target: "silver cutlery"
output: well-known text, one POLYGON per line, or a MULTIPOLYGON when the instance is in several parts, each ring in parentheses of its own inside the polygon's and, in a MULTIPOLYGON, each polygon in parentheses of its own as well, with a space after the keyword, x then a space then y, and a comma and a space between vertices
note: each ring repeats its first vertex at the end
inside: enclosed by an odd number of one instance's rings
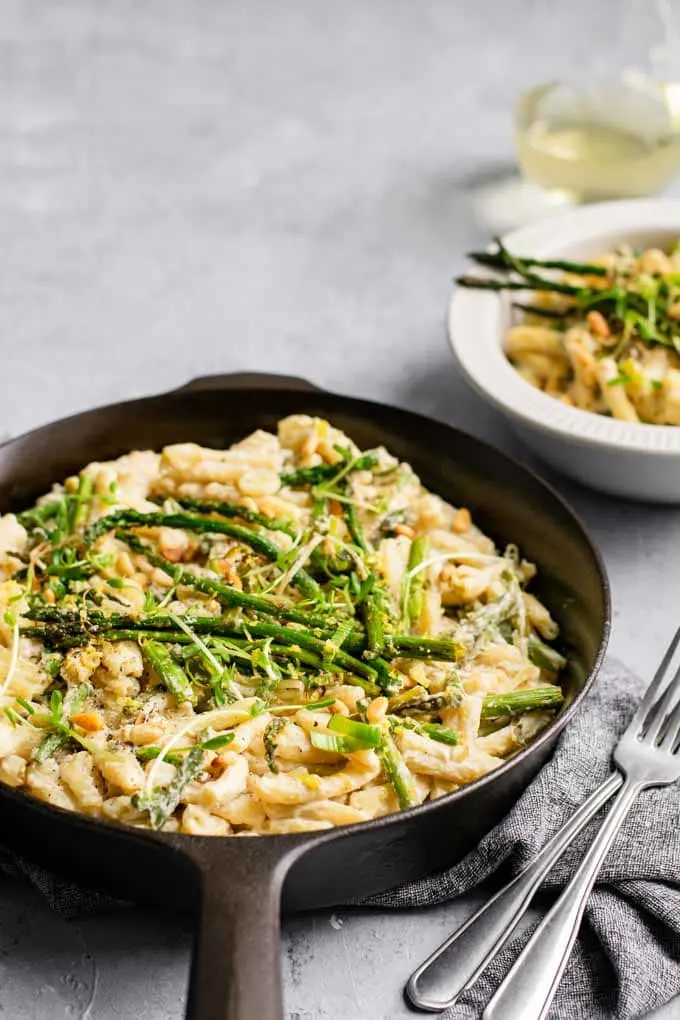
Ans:
POLYGON ((519 924, 535 893, 554 864, 586 824, 616 792, 623 783, 623 777, 617 771, 597 788, 563 827, 549 841, 526 868, 473 915, 443 943, 413 972, 406 986, 407 995, 414 1006, 426 1011, 439 1012, 454 1005, 463 989, 474 983, 519 924))
POLYGON ((680 668, 665 682, 680 641, 678 629, 631 722, 614 750, 613 759, 618 770, 600 786, 526 868, 448 939, 410 976, 406 992, 415 1007, 438 1012, 454 1004, 463 989, 474 983, 517 926, 541 882, 568 845, 612 795, 618 792, 617 799, 571 882, 538 927, 485 1010, 482 1020, 543 1020, 557 988, 575 940, 590 891, 609 848, 639 793, 647 787, 670 784, 680 778, 680 668))

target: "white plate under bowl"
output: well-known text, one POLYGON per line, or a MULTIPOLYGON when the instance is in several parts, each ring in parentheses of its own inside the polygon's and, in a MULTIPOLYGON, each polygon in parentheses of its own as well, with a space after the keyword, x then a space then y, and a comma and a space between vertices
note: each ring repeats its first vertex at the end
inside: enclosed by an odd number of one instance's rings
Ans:
MULTIPOLYGON (((449 307, 449 340, 466 379, 507 417, 522 440, 542 458, 562 472, 591 487, 620 496, 658 502, 680 503, 680 426, 664 426, 630 423, 570 407, 534 388, 520 376, 507 359, 503 350, 504 337, 511 323, 511 298, 507 295, 457 287, 449 307)), ((661 199, 642 199, 602 203, 580 207, 509 233, 502 239, 512 253, 543 258, 591 258, 626 242, 636 246, 668 248, 680 238, 680 201, 661 199)), ((474 269, 475 275, 484 275, 484 270, 474 269)))

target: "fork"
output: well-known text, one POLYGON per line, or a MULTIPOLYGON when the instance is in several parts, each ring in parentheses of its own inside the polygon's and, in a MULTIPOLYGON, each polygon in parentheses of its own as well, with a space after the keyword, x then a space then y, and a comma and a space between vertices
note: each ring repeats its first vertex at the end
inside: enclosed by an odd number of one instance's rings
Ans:
POLYGON ((680 641, 680 628, 676 633, 633 718, 613 752, 613 759, 618 771, 599 787, 560 832, 556 834, 532 863, 437 950, 411 977, 406 990, 414 1006, 439 1011, 454 1003, 463 989, 475 981, 516 927, 541 879, 588 820, 620 788, 616 801, 573 878, 534 933, 485 1010, 482 1020, 543 1020, 548 1011, 576 939, 586 902, 607 852, 640 792, 647 787, 672 784, 680 777, 680 668, 665 682, 680 641), (447 978, 446 967, 453 962, 451 981, 447 978))

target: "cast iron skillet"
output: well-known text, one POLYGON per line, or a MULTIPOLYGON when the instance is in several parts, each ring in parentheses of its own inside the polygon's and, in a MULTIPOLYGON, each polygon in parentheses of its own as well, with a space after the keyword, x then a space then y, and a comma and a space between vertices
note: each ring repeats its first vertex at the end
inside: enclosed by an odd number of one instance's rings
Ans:
POLYGON ((459 860, 508 810, 551 753, 559 735, 593 681, 603 654, 609 630, 609 592, 603 565, 578 520, 560 498, 528 470, 479 441, 452 428, 397 409, 324 392, 301 380, 264 375, 237 375, 198 379, 176 392, 92 410, 37 429, 0 447, 0 510, 21 509, 59 480, 93 461, 113 458, 130 449, 158 448, 182 440, 223 448, 258 427, 275 431, 277 419, 293 412, 328 417, 366 449, 382 444, 413 465, 426 485, 446 498, 471 508, 476 522, 500 543, 514 541, 539 568, 539 593, 559 621, 570 664, 566 682, 569 705, 540 738, 494 773, 455 793, 419 807, 370 822, 317 833, 246 838, 214 838, 147 832, 92 819, 54 808, 0 784, 0 836, 26 856, 114 895, 182 907, 200 906, 200 922, 190 986, 188 1016, 193 1020, 281 1020, 282 1008, 279 968, 279 908, 294 910, 339 904, 409 882, 459 860))

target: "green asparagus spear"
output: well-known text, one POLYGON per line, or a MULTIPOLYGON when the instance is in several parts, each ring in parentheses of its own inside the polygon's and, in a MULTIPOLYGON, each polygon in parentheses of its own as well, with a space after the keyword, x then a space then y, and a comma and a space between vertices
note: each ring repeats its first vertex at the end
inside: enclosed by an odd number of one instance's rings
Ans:
POLYGON ((575 296, 582 294, 583 288, 568 284, 536 277, 522 281, 482 278, 466 275, 456 278, 455 282, 460 286, 465 288, 496 291, 514 290, 519 291, 549 291, 575 296))
MULTIPOLYGON (((527 267, 532 267, 555 270, 560 270, 578 275, 603 276, 607 275, 607 268, 601 265, 586 263, 581 263, 565 260, 544 260, 528 257, 517 257, 516 261, 527 267)), ((495 252, 469 252, 468 257, 479 264, 498 270, 511 270, 515 269, 514 256, 509 259, 507 249, 503 248, 495 252)))
POLYGON ((419 536, 411 542, 407 567, 406 580, 404 587, 402 613, 406 629, 409 630, 413 623, 417 623, 422 612, 423 602, 424 570, 418 569, 426 559, 429 547, 429 539, 425 536, 419 536))
POLYGON ((407 767, 390 731, 389 724, 385 721, 382 726, 383 741, 379 753, 385 773, 397 797, 401 809, 407 809, 418 804, 419 800, 412 774, 407 767))
MULTIPOLYGON (((217 636, 229 637, 272 638, 279 644, 309 651, 323 659, 326 648, 325 639, 301 628, 294 629, 277 623, 265 621, 225 621, 220 618, 186 616, 182 618, 188 627, 199 633, 210 633, 217 636)), ((88 627, 93 635, 121 627, 130 630, 139 630, 141 635, 147 623, 154 631, 167 629, 177 632, 176 622, 170 617, 157 614, 149 614, 144 617, 131 617, 120 614, 89 613, 87 617, 52 609, 41 608, 33 610, 28 614, 29 618, 46 621, 50 619, 58 619, 60 631, 67 639, 71 633, 80 634, 88 627)), ((369 693, 376 694, 380 692, 378 682, 381 678, 379 670, 339 648, 335 653, 331 666, 333 672, 348 672, 354 674, 356 683, 362 686, 369 693)))
MULTIPOLYGON (((216 597, 223 604, 229 607, 250 609, 261 614, 273 616, 313 627, 326 628, 333 625, 333 619, 314 614, 300 609, 286 608, 291 605, 286 599, 268 595, 256 595, 244 592, 211 578, 203 577, 170 562, 136 536, 127 532, 116 532, 118 536, 135 552, 145 555, 149 562, 163 570, 178 583, 216 597)), ((294 580, 300 580, 299 571, 294 580)))
POLYGON ((76 494, 72 496, 69 508, 69 530, 72 535, 87 516, 88 508, 92 499, 93 491, 93 482, 91 476, 82 473, 79 478, 78 486, 76 494))
MULTIPOLYGON (((323 464, 308 468, 303 468, 282 474, 281 479, 282 484, 292 488, 302 487, 307 485, 316 486, 337 478, 338 474, 348 464, 348 457, 344 461, 333 465, 323 464)), ((369 470, 378 464, 378 457, 376 453, 370 452, 356 458, 352 467, 354 471, 369 470)))
POLYGON ((379 579, 375 573, 371 573, 364 585, 364 590, 362 606, 366 633, 368 650, 372 655, 381 656, 385 647, 385 625, 387 613, 384 594, 379 579))
POLYGON ((223 517, 240 519, 260 526, 271 531, 280 531, 292 537, 296 537, 297 531, 293 522, 283 518, 270 518, 265 515, 236 504, 226 502, 185 498, 178 499, 173 497, 175 502, 181 507, 186 510, 207 514, 218 514, 223 517))
POLYGON ((392 716, 390 721, 397 727, 401 727, 412 730, 437 742, 443 743, 450 746, 455 746, 458 741, 457 731, 451 728, 435 723, 422 723, 407 717, 402 717, 392 716))
POLYGON ((180 702, 194 702, 196 699, 190 682, 183 670, 174 660, 166 647, 162 644, 154 641, 144 640, 141 645, 143 655, 158 674, 168 691, 180 702))
POLYGON ((561 706, 564 700, 564 695, 561 689, 555 686, 544 686, 485 697, 482 706, 481 719, 486 720, 501 717, 518 715, 528 711, 547 709, 555 709, 561 706))
POLYGON ((399 698, 391 703, 391 711, 398 715, 422 714, 429 715, 433 713, 438 713, 447 708, 456 707, 462 701, 462 689, 452 684, 447 690, 434 694, 424 694, 417 698, 399 698))
POLYGON ((527 646, 528 654, 531 661, 542 669, 556 673, 565 667, 567 662, 566 658, 535 635, 530 635, 528 639, 527 646))
MULTIPOLYGON (((153 640, 173 640, 171 636, 162 638, 163 631, 178 632, 171 619, 155 612, 141 617, 90 610, 85 615, 53 606, 36 606, 26 614, 27 619, 52 626, 45 629, 38 627, 24 627, 21 632, 28 636, 50 638, 55 646, 68 646, 69 642, 79 631, 106 637, 110 640, 127 640, 138 631, 145 631, 153 640)), ((455 644, 447 639, 430 639, 397 634, 388 636, 381 656, 371 659, 371 666, 383 675, 385 686, 395 685, 395 677, 389 674, 389 664, 384 660, 395 657, 433 659, 437 661, 456 661, 458 650, 455 644)), ((233 624, 221 617, 192 617, 191 626, 199 633, 231 637, 236 635, 233 624)), ((324 643, 338 632, 328 626, 320 627, 321 622, 332 623, 310 614, 282 611, 278 614, 285 619, 292 617, 292 622, 304 623, 318 631, 317 638, 324 643)), ((342 650, 356 656, 362 656, 367 648, 368 637, 353 629, 342 643, 342 650)), ((201 589, 220 597, 226 593, 225 602, 232 590, 200 578, 201 589)), ((243 619, 241 626, 251 634, 255 633, 250 623, 243 619)), ((235 600, 237 607, 245 604, 235 600)), ((180 635, 176 640, 185 643, 180 635)), ((323 652, 317 661, 322 660, 323 652)))
POLYGON ((401 634, 397 634, 387 638, 386 644, 387 654, 409 658, 428 659, 453 662, 457 661, 460 656, 460 650, 453 640, 447 639, 428 638, 401 634))
MULTIPOLYGON (((144 514, 134 510, 127 509, 114 512, 101 518, 85 531, 85 541, 90 544, 99 536, 122 526, 135 527, 168 527, 204 533, 224 534, 241 542, 271 561, 277 563, 281 561, 282 551, 266 537, 251 529, 225 520, 218 520, 187 513, 167 514, 160 512, 144 514)), ((323 596, 320 585, 304 571, 300 568, 291 580, 307 595, 319 599, 323 596)))

